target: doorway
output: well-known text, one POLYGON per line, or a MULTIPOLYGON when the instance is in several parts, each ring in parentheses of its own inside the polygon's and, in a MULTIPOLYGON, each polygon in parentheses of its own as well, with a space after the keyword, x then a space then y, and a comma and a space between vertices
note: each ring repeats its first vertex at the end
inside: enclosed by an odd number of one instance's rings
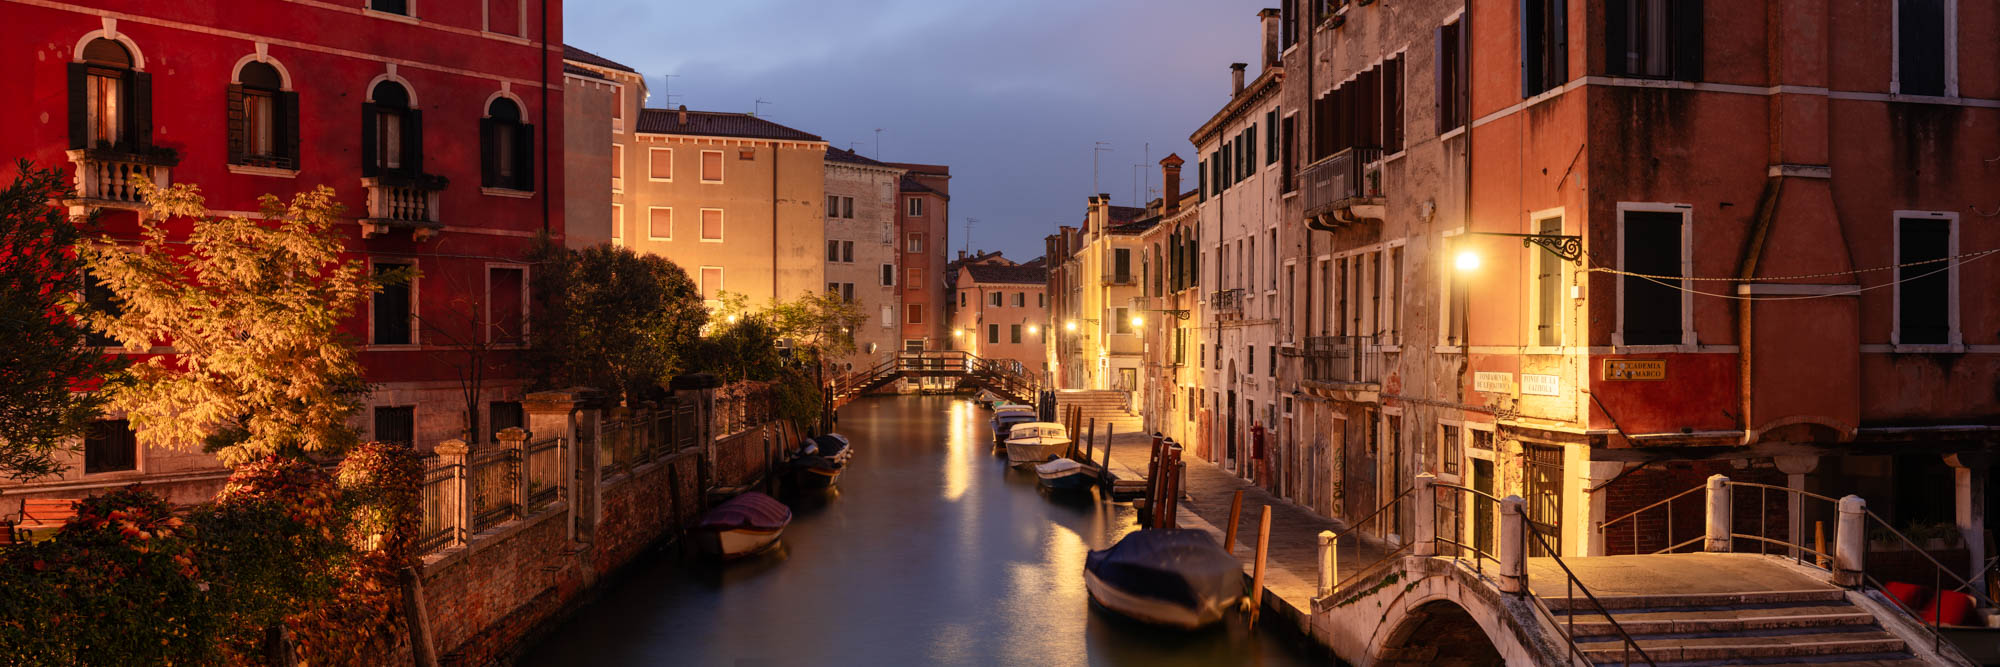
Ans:
POLYGON ((1562 514, 1562 447, 1523 443, 1526 484, 1525 518, 1531 529, 1541 534, 1544 539, 1528 538, 1530 556, 1549 556, 1552 548, 1558 555, 1561 550, 1561 535, 1558 528, 1562 514))
POLYGON ((1498 554, 1495 550, 1495 528, 1497 508, 1489 498, 1494 493, 1494 462, 1486 459, 1471 459, 1472 488, 1485 496, 1474 495, 1472 519, 1473 544, 1481 554, 1498 554))
POLYGON ((1238 452, 1238 435, 1237 428, 1238 410, 1235 390, 1229 390, 1226 394, 1227 408, 1225 430, 1225 459, 1228 463, 1228 467, 1233 470, 1237 470, 1238 452))

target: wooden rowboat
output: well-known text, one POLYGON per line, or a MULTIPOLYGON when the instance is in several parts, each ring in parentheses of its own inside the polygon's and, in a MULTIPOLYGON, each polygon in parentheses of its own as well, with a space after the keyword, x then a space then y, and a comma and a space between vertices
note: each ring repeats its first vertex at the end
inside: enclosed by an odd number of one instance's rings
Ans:
POLYGON ((792 517, 791 510, 775 499, 755 491, 742 494, 718 505, 704 516, 698 528, 698 537, 703 551, 726 560, 739 558, 759 553, 775 544, 792 517))

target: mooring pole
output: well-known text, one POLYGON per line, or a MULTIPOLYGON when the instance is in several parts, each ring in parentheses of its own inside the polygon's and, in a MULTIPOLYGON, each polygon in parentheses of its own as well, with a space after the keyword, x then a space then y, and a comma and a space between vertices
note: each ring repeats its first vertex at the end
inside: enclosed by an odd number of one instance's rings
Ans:
POLYGON ((1253 571, 1252 603, 1250 624, 1254 626, 1261 611, 1261 601, 1263 594, 1263 587, 1271 519, 1271 505, 1264 506, 1261 518, 1253 571))
POLYGON ((1233 495, 1228 522, 1225 532, 1224 550, 1233 553, 1233 548, 1238 531, 1243 494, 1243 489, 1236 489, 1233 495))

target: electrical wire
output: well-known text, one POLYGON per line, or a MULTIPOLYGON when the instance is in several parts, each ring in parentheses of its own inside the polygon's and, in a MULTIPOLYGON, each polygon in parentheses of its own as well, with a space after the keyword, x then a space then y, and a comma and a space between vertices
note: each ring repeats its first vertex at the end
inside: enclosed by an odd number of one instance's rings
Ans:
MULTIPOLYGON (((1624 271, 1604 266, 1593 265, 1589 267, 1590 271, 1635 277, 1668 280, 1738 282, 1771 282, 1845 276, 1952 261, 1976 259, 2000 252, 2000 247, 1953 256, 1864 269, 1778 277, 1760 277, 1747 279, 1739 277, 1702 277, 1637 273, 1624 271)), ((1595 260, 1595 256, 1586 251, 1585 255, 1595 260)))
MULTIPOLYGON (((2000 252, 1999 249, 1970 254, 1971 260, 1957 261, 1950 265, 1921 274, 1867 287, 1859 287, 1854 290, 1823 294, 1775 296, 1749 296, 1710 292, 1688 288, 1666 282, 1654 276, 1603 269, 1603 272, 1620 274, 1640 278, 1673 289, 1698 295, 1747 301, 1791 301, 1856 295, 1864 292, 1900 284, 1945 272, 1971 261, 2000 252)), ((1940 261, 1955 260, 1959 258, 1943 258, 1938 260, 1928 260, 1921 262, 1913 262, 1908 265, 1934 263, 1940 261)), ((1592 267, 1593 272, 1600 269, 1592 267)))

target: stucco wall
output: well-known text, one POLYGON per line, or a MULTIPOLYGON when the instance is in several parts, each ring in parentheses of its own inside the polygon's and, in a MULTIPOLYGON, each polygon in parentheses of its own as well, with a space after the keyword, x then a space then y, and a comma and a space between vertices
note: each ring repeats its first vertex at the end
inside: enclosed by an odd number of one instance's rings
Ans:
POLYGON ((825 163, 825 195, 853 197, 853 218, 826 217, 825 236, 826 241, 851 241, 854 245, 852 262, 827 259, 824 280, 828 283, 852 283, 859 308, 868 319, 854 331, 856 351, 840 362, 864 368, 883 355, 900 348, 899 326, 902 280, 897 243, 897 193, 901 170, 869 166, 859 166, 830 160, 825 163), (891 267, 889 284, 883 284, 882 267, 885 263, 891 267))

